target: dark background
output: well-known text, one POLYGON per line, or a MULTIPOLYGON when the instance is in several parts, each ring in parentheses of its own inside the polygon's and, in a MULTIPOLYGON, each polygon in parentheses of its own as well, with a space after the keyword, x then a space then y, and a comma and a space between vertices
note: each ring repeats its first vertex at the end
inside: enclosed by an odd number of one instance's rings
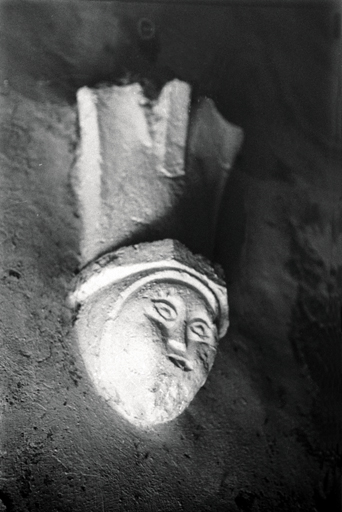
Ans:
POLYGON ((53 2, 1 1, 1 86, 0 101, 1 167, 0 208, 1 308, 0 329, 2 341, 0 363, 2 394, 0 510, 13 511, 222 511, 341 511, 341 289, 342 285, 341 70, 341 27, 339 3, 291 2, 217 4, 160 2, 155 4, 95 1, 53 2), (232 324, 227 337, 221 342, 217 359, 207 382, 185 413, 173 422, 141 432, 125 422, 97 396, 87 376, 72 333, 72 314, 64 302, 78 267, 80 225, 69 180, 78 138, 75 93, 79 87, 104 82, 125 83, 139 79, 151 95, 173 76, 192 83, 195 98, 205 94, 213 98, 221 114, 244 129, 245 141, 226 189, 217 232, 216 258, 226 270, 232 324), (136 26, 141 17, 151 19, 156 28, 155 39, 142 42, 136 26))

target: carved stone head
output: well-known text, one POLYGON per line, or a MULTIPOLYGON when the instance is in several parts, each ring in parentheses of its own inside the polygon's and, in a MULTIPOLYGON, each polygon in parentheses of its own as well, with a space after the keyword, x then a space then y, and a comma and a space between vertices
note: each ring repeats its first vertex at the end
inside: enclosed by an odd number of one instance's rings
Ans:
POLYGON ((81 271, 75 291, 71 297, 74 306, 80 306, 76 322, 76 332, 82 356, 89 374, 98 392, 119 412, 132 423, 142 426, 149 426, 174 419, 187 407, 205 381, 214 362, 218 341, 226 332, 228 325, 228 310, 226 288, 211 266, 202 258, 191 254, 183 245, 171 240, 128 247, 101 258, 81 271))

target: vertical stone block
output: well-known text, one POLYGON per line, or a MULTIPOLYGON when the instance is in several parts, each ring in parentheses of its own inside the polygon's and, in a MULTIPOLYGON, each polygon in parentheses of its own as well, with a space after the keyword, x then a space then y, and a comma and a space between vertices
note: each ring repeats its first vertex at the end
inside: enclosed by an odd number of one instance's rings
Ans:
POLYGON ((158 98, 152 101, 144 96, 141 86, 137 83, 122 87, 110 86, 97 89, 82 88, 78 91, 77 100, 79 116, 80 138, 76 165, 72 176, 82 222, 81 249, 83 265, 109 250, 133 243, 169 238, 178 239, 194 251, 211 257, 215 241, 216 224, 223 191, 235 158, 243 139, 243 131, 225 120, 217 110, 212 100, 204 98, 190 109, 190 86, 178 80, 174 80, 164 86, 158 98))
POLYGON ((134 241, 134 235, 140 233, 140 238, 150 238, 151 226, 163 224, 163 220, 175 208, 184 185, 182 179, 185 173, 184 168, 190 94, 190 86, 177 80, 167 84, 156 101, 152 102, 145 97, 140 84, 134 84, 124 87, 105 87, 98 89, 83 88, 78 91, 77 100, 79 114, 80 140, 77 161, 74 173, 74 184, 82 220, 83 229, 81 249, 83 264, 108 250, 134 241))

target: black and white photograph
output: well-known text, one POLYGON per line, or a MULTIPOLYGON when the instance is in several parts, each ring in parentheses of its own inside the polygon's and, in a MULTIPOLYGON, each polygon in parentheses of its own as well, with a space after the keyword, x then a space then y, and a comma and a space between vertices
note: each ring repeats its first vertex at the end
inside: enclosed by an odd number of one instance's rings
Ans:
POLYGON ((0 0, 0 512, 342 512, 342 70, 341 1, 329 0, 0 0))

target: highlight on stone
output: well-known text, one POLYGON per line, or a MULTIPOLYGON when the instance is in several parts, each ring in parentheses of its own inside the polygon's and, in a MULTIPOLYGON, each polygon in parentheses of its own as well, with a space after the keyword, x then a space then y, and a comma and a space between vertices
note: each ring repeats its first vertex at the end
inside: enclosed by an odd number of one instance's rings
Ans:
POLYGON ((127 247, 106 255, 85 268, 78 277, 74 293, 69 297, 73 305, 79 308, 75 326, 79 347, 89 375, 98 393, 117 411, 130 422, 142 428, 172 420, 182 413, 205 382, 214 362, 219 339, 226 333, 228 326, 228 305, 225 284, 206 260, 200 256, 195 256, 180 243, 173 239, 127 247))
POLYGON ((211 99, 203 98, 192 106, 190 85, 176 79, 164 85, 158 97, 152 100, 146 97, 139 82, 123 86, 110 85, 93 88, 83 87, 76 93, 80 135, 73 176, 73 185, 81 223, 80 247, 82 271, 71 299, 78 312, 75 329, 81 353, 89 375, 97 391, 111 406, 132 423, 141 426, 149 426, 173 420, 187 407, 206 380, 214 362, 218 341, 226 332, 228 325, 228 307, 225 283, 203 257, 193 255, 181 242, 193 251, 211 258, 213 254, 218 213, 224 188, 243 138, 243 130, 223 119, 211 99))
POLYGON ((176 79, 166 83, 155 100, 147 99, 139 82, 123 86, 112 85, 95 88, 82 87, 77 94, 77 106, 79 126, 79 139, 72 180, 80 221, 80 246, 82 266, 88 263, 106 252, 134 243, 169 238, 179 240, 195 252, 212 258, 218 213, 222 200, 222 195, 234 161, 243 141, 243 130, 223 118, 210 98, 202 98, 195 105, 191 105, 191 86, 184 82, 176 79))

